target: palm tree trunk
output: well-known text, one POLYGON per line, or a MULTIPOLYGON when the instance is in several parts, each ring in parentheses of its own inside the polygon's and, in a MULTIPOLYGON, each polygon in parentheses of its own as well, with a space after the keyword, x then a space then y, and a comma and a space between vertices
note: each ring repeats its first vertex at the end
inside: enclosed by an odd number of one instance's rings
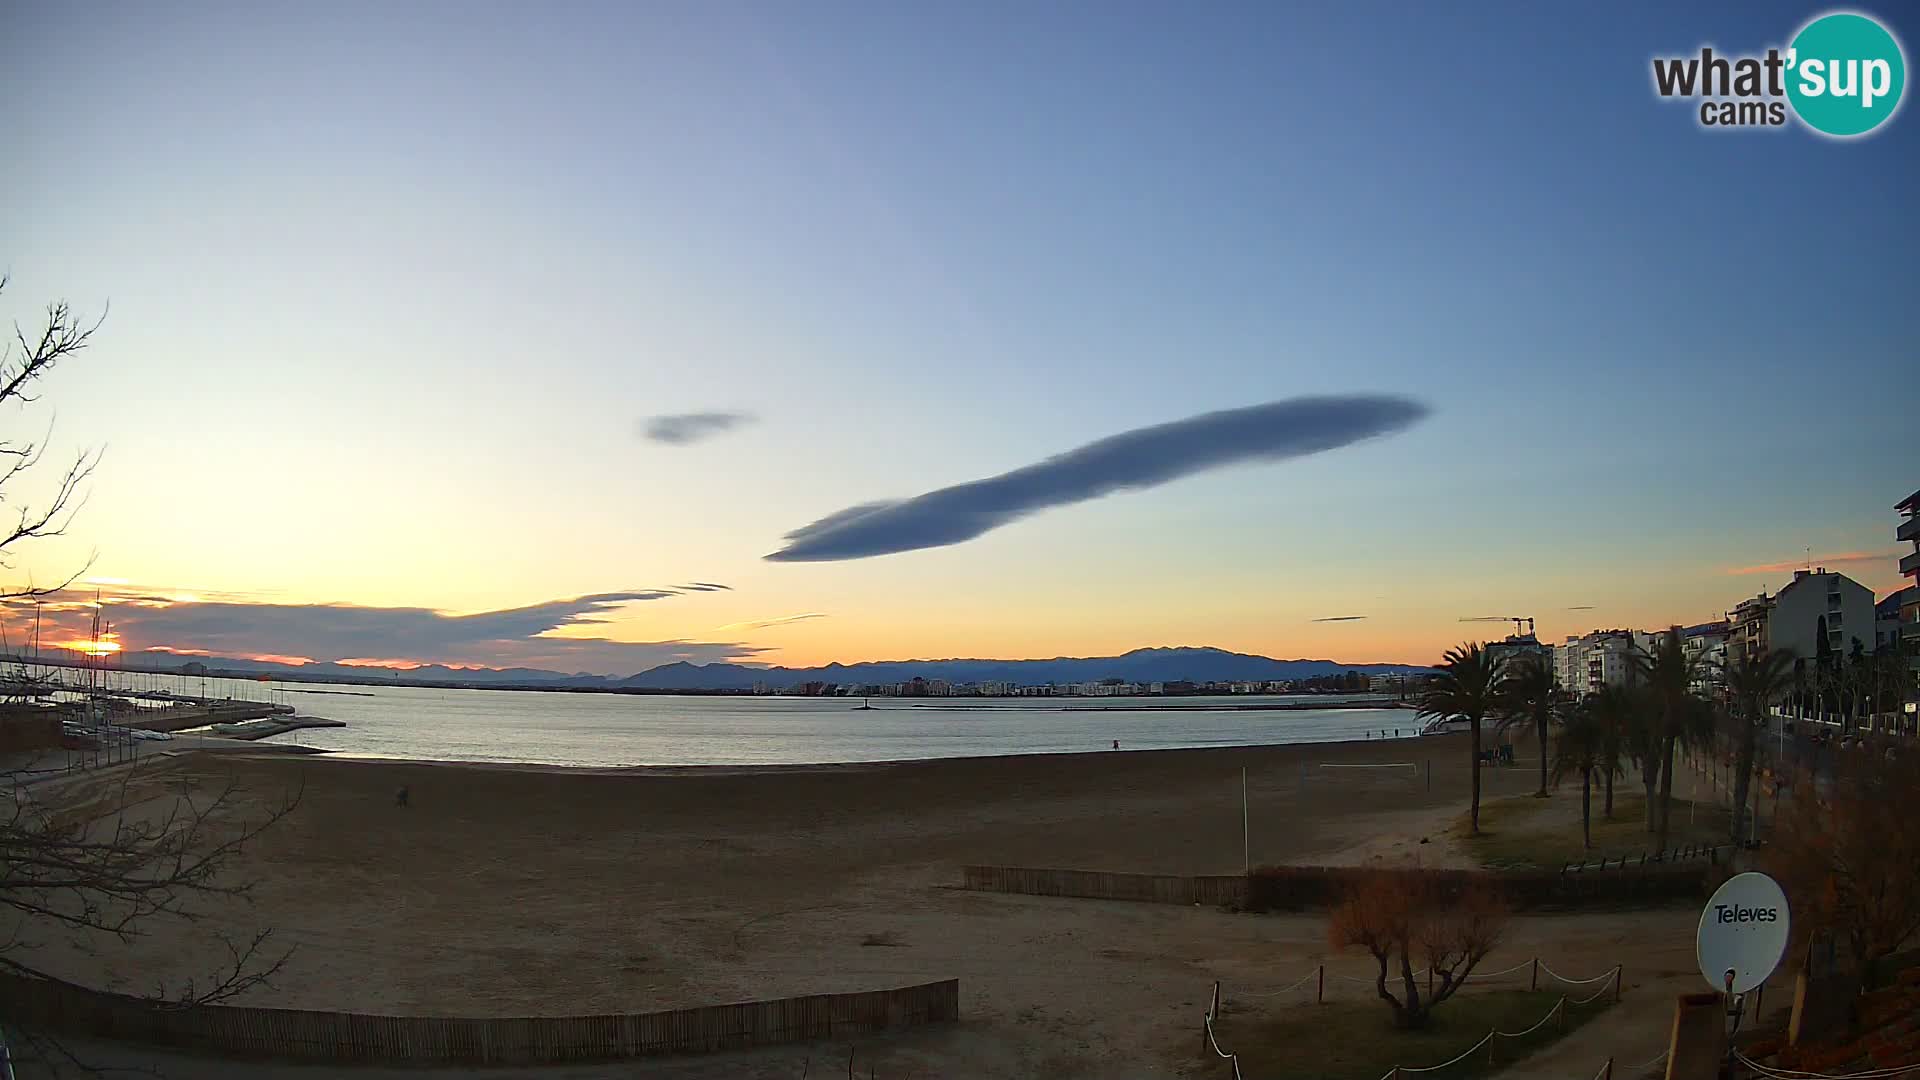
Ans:
POLYGON ((1645 791, 1646 832, 1653 833, 1657 828, 1659 779, 1661 775, 1659 748, 1657 742, 1652 749, 1650 759, 1642 764, 1642 780, 1645 791))
POLYGON ((1582 772, 1583 785, 1582 796, 1583 844, 1585 850, 1591 850, 1591 805, 1592 769, 1587 769, 1582 772))
POLYGON ((1670 735, 1664 741, 1664 762, 1661 782, 1659 824, 1657 836, 1658 840, 1658 849, 1663 850, 1667 847, 1669 832, 1672 788, 1676 743, 1676 739, 1670 735))
POLYGON ((1471 770, 1470 835, 1479 836, 1478 820, 1481 796, 1481 718, 1473 715, 1470 719, 1471 735, 1471 770))
POLYGON ((1545 797, 1547 793, 1548 777, 1548 753, 1547 749, 1548 735, 1548 720, 1544 715, 1537 719, 1537 727, 1536 734, 1539 746, 1539 797, 1545 797))
POLYGON ((1736 758, 1733 803, 1731 818, 1731 837, 1737 843, 1744 833, 1743 820, 1746 811, 1754 762, 1756 754, 1757 729, 1750 716, 1742 724, 1736 758))

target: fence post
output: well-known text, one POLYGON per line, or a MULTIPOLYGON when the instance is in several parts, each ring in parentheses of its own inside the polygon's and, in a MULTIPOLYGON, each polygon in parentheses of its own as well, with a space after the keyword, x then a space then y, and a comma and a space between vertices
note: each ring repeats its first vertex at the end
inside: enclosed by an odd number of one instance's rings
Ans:
POLYGON ((1609 1057, 1604 1064, 1601 1076, 1601 1080, 1612 1080, 1613 1058, 1609 1057))
POLYGON ((1317 1004, 1324 1004, 1324 978, 1325 972, 1324 963, 1318 967, 1317 979, 1316 1000, 1317 1004))
POLYGON ((1537 991, 1538 987, 1539 963, 1538 957, 1534 957, 1531 967, 1530 986, 1530 991, 1537 991))
POLYGON ((1614 1003, 1618 1004, 1621 998, 1623 976, 1623 965, 1617 964, 1614 973, 1614 1003))

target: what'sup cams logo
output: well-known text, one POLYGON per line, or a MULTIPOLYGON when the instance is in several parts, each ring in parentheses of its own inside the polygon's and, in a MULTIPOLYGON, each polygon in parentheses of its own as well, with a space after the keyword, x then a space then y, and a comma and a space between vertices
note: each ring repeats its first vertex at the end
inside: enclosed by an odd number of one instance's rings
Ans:
POLYGON ((1904 95, 1906 63, 1902 45, 1879 20, 1854 12, 1834 12, 1816 17, 1800 29, 1785 49, 1769 48, 1764 55, 1724 56, 1705 46, 1695 55, 1652 59, 1653 86, 1659 98, 1697 100, 1697 123, 1704 128, 1781 127, 1793 116, 1815 133, 1834 138, 1862 137, 1883 127, 1898 112, 1904 95))

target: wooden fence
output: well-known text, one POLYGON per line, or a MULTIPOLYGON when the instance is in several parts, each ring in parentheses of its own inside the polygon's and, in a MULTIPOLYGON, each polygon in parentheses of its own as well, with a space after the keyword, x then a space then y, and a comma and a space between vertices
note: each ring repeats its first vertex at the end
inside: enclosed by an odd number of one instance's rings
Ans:
POLYGON ((798 997, 641 1014, 564 1017, 451 1018, 371 1015, 214 1005, 182 1007, 10 974, 0 975, 0 999, 9 1022, 50 1031, 237 1055, 343 1062, 502 1064, 520 1065, 660 1056, 843 1037, 887 1028, 957 1020, 959 1016, 957 979, 887 990, 798 997))
POLYGON ((1024 868, 989 866, 966 866, 962 868, 964 889, 1046 896, 1169 903, 1243 906, 1247 897, 1247 880, 1244 875, 1186 876, 1136 874, 1044 868, 1024 868))

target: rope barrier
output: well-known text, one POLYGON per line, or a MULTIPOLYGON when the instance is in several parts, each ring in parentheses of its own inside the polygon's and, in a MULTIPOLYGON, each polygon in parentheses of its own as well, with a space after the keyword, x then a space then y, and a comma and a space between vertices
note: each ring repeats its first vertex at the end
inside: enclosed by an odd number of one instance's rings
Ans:
POLYGON ((1207 1044, 1218 1057, 1228 1061, 1232 1069, 1234 1080, 1244 1080, 1237 1055, 1226 1051, 1220 1047, 1213 1029, 1213 1024, 1220 1000, 1220 983, 1216 980, 1213 991, 1210 1006, 1203 1016, 1203 1023, 1207 1044))
POLYGON ((1785 1069, 1764 1065, 1749 1058, 1743 1052, 1735 1049, 1735 1058, 1760 1075, 1783 1080, 1881 1080, 1914 1072, 1920 1072, 1920 1063, 1903 1066, 1845 1074, 1831 1074, 1785 1069))
POLYGON ((1645 1062, 1628 1067, 1628 1073, 1637 1074, 1665 1061, 1669 1053, 1668 1049, 1664 1049, 1654 1057, 1645 1062))
POLYGON ((1540 969, 1555 980, 1572 985, 1585 985, 1614 978, 1618 971, 1618 967, 1599 976, 1585 979, 1574 979, 1560 975, 1552 970, 1545 962, 1541 960, 1540 969))
POLYGON ((1391 1080, 1398 1074, 1435 1072, 1447 1068, 1464 1060, 1488 1045, 1496 1038, 1521 1038, 1538 1030, 1561 1013, 1568 1000, 1563 995, 1539 1022, 1519 1032, 1503 1032, 1494 1029, 1473 1045, 1454 1058, 1438 1065, 1426 1067, 1396 1067, 1380 1079, 1391 1080))
POLYGON ((1320 974, 1320 968, 1316 967, 1288 986, 1278 990, 1256 993, 1241 993, 1241 997, 1246 998, 1261 999, 1279 996, 1292 992, 1320 974))
POLYGON ((1605 985, 1588 997, 1583 999, 1577 999, 1570 1003, 1576 1006, 1582 1006, 1590 1003, 1612 992, 1614 988, 1610 985, 1605 985))
POLYGON ((1530 1027, 1520 1032, 1510 1033, 1495 1031, 1490 1034, 1508 1038, 1519 1038, 1533 1033, 1562 1012, 1567 1003, 1567 999, 1563 995, 1543 1018, 1530 1027))
POLYGON ((1533 964, 1534 960, 1530 959, 1510 968, 1495 972, 1477 973, 1468 977, 1485 979, 1495 978, 1527 969, 1533 964))
MULTIPOLYGON (((1533 1034, 1557 1017, 1563 1018, 1566 1007, 1587 1005, 1616 990, 1622 969, 1619 965, 1596 978, 1570 979, 1553 972, 1542 962, 1539 967, 1559 981, 1574 985, 1604 984, 1594 994, 1582 999, 1571 999, 1563 994, 1540 1020, 1518 1032, 1491 1031, 1456 1057, 1440 1064, 1426 1067, 1397 1067, 1383 1076, 1380 1080, 1395 1080, 1398 1075, 1436 1072, 1456 1064, 1488 1046, 1495 1038, 1518 1039, 1533 1034)), ((1244 1080, 1236 1054, 1226 1051, 1219 1045, 1213 1029, 1222 997, 1221 984, 1216 980, 1210 1004, 1203 1017, 1207 1045, 1218 1057, 1232 1064, 1235 1080, 1244 1080)), ((1268 992, 1242 995, 1249 998, 1271 998, 1296 990, 1323 970, 1316 968, 1285 988, 1268 992)), ((1530 959, 1507 969, 1468 978, 1493 978, 1518 972, 1534 965, 1536 960, 1530 959)), ((1881 1074, 1853 1074, 1844 1080, 1880 1080, 1908 1071, 1920 1071, 1920 1065, 1896 1072, 1881 1074)), ((1769 1075, 1769 1080, 1830 1080, 1818 1074, 1797 1075, 1769 1075)), ((1664 1049, 1659 1056, 1642 1065, 1631 1067, 1634 1073, 1649 1067, 1667 1057, 1664 1049)), ((1335 973, 1333 977, 1354 983, 1371 984, 1376 980, 1351 977, 1335 973)), ((1607 1076, 1610 1061, 1595 1079, 1607 1076)), ((1425 974, 1425 968, 1415 975, 1425 974)))
MULTIPOLYGON (((1542 961, 1539 968, 1558 981, 1571 985, 1585 985, 1609 981, 1618 977, 1620 970, 1618 966, 1598 976, 1584 979, 1570 979, 1555 973, 1542 961)), ((1503 977, 1528 969, 1535 961, 1530 959, 1506 969, 1490 972, 1474 972, 1468 976, 1469 980, 1485 980, 1503 977)), ((1376 979, 1372 977, 1356 977, 1329 971, 1329 977, 1359 985, 1373 985, 1376 979)), ((1414 975, 1417 979, 1426 974, 1428 969, 1415 970, 1414 975)), ((1396 972, 1389 972, 1389 980, 1400 979, 1401 975, 1396 972)))
POLYGON ((1396 1073, 1421 1073, 1437 1071, 1458 1063, 1470 1056, 1489 1043, 1495 1036, 1496 1032, 1489 1032, 1486 1036, 1455 1058, 1436 1066, 1418 1068, 1398 1067, 1388 1073, 1386 1077, 1391 1077, 1396 1073))

